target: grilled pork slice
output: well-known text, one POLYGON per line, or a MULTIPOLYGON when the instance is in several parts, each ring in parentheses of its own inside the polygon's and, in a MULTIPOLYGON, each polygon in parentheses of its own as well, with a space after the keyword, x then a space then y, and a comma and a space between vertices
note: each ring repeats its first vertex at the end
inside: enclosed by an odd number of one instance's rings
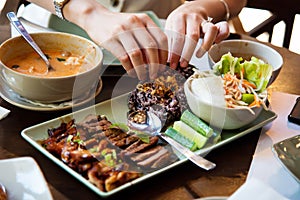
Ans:
POLYGON ((130 135, 130 136, 123 138, 117 141, 113 141, 112 143, 114 143, 112 144, 123 149, 127 147, 133 143, 139 140, 139 137, 138 137, 134 135, 130 135))
POLYGON ((167 165, 168 164, 173 162, 177 159, 172 158, 171 154, 170 152, 166 152, 166 153, 162 155, 156 160, 155 160, 151 166, 152 169, 155 169, 160 168, 167 165))
POLYGON ((131 156, 131 160, 135 162, 139 162, 144 160, 148 158, 153 155, 159 151, 164 147, 161 146, 157 146, 152 148, 144 152, 136 154, 136 155, 131 156))
POLYGON ((85 119, 83 121, 76 123, 76 127, 77 125, 78 129, 82 129, 89 133, 90 134, 98 133, 106 130, 111 126, 111 122, 105 117, 107 116, 103 116, 91 114, 89 115, 87 115, 85 119))
POLYGON ((145 167, 151 167, 152 164, 162 156, 168 153, 168 150, 166 148, 162 148, 161 150, 152 156, 142 161, 137 163, 139 165, 145 167))
POLYGON ((150 137, 150 139, 149 143, 146 143, 140 140, 137 141, 128 147, 123 151, 127 152, 125 154, 129 156, 133 154, 134 153, 142 152, 143 151, 157 144, 157 143, 159 139, 157 136, 152 136, 154 137, 150 137))

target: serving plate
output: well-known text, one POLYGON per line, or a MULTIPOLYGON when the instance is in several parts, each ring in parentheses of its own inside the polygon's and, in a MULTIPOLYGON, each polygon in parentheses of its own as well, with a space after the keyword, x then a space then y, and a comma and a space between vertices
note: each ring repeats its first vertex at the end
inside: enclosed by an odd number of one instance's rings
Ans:
POLYGON ((35 199, 51 200, 53 199, 48 187, 47 183, 44 177, 42 172, 34 159, 30 157, 21 157, 17 158, 6 159, 0 160, 0 182, 6 187, 8 198, 8 200, 17 200, 28 199, 26 200, 35 199))
POLYGON ((292 177, 294 177, 296 181, 300 184, 300 135, 296 135, 298 136, 291 137, 277 143, 272 146, 272 150, 274 154, 278 159, 280 162, 292 177))
MULTIPOLYGON (((114 123, 126 123, 126 115, 128 110, 127 103, 128 94, 122 95, 95 105, 51 120, 27 128, 22 131, 21 134, 23 138, 51 160, 76 178, 93 191, 102 197, 106 197, 125 189, 134 184, 137 184, 151 177, 161 173, 182 163, 188 160, 180 155, 177 161, 158 170, 146 174, 139 178, 125 184, 111 191, 107 192, 100 191, 97 187, 92 184, 79 174, 71 169, 60 160, 55 157, 40 145, 39 141, 46 139, 48 137, 47 133, 47 129, 57 127, 63 122, 67 122, 72 119, 74 119, 78 122, 82 120, 89 114, 106 115, 109 120, 114 123)), ((197 154, 204 156, 214 149, 231 142, 265 125, 274 120, 277 116, 274 112, 263 110, 256 120, 242 129, 226 131, 222 131, 220 139, 217 143, 213 142, 209 142, 203 149, 196 151, 197 154)), ((211 139, 211 141, 216 141, 215 138, 219 138, 216 132, 211 139)))
POLYGON ((1 76, 0 79, 0 96, 6 101, 11 104, 24 109, 36 111, 56 111, 69 109, 75 107, 80 106, 91 101, 101 92, 103 84, 101 78, 99 78, 99 82, 98 83, 97 88, 90 90, 95 93, 94 94, 88 93, 85 97, 68 101, 61 102, 55 103, 49 103, 49 104, 32 101, 22 97, 13 91, 5 82, 1 76))

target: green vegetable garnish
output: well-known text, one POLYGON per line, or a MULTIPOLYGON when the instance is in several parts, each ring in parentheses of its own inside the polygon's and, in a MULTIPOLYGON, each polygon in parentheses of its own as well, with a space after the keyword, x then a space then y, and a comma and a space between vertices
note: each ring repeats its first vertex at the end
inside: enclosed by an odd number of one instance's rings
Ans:
POLYGON ((72 141, 79 144, 79 145, 83 145, 84 143, 84 141, 80 139, 76 139, 72 141))
POLYGON ((16 69, 20 67, 19 65, 14 65, 13 64, 12 69, 16 69))
POLYGON ((57 58, 59 57, 55 58, 60 62, 65 61, 67 60, 64 58, 57 58))
POLYGON ((253 56, 250 61, 243 60, 242 58, 233 57, 230 52, 222 56, 219 62, 216 63, 213 68, 217 74, 222 75, 220 74, 225 74, 229 72, 232 74, 243 75, 244 79, 248 80, 250 82, 255 84, 256 86, 256 91, 261 92, 265 90, 268 84, 272 74, 273 69, 272 66, 264 62, 264 61, 253 56))
POLYGON ((126 132, 130 131, 129 130, 128 126, 126 124, 122 123, 115 123, 109 126, 111 127, 108 128, 119 128, 126 132))
POLYGON ((243 101, 248 104, 251 104, 254 100, 254 94, 251 94, 245 93, 243 94, 242 95, 242 101, 243 101))
POLYGON ((68 135, 67 140, 67 142, 71 142, 73 137, 73 135, 68 135))
POLYGON ((243 64, 245 70, 244 77, 249 81, 255 84, 257 88, 256 87, 256 91, 261 92, 265 90, 271 77, 273 69, 272 66, 259 59, 255 57, 252 57, 250 61, 245 61, 243 64))
POLYGON ((234 57, 230 54, 232 53, 226 53, 228 54, 224 54, 221 58, 220 61, 216 63, 214 67, 213 67, 218 74, 225 74, 228 72, 230 72, 232 74, 240 73, 240 72, 242 68, 243 67, 241 63, 243 60, 242 58, 234 57))
POLYGON ((150 136, 142 132, 138 131, 134 131, 137 137, 138 137, 145 143, 149 143, 150 141, 150 136))

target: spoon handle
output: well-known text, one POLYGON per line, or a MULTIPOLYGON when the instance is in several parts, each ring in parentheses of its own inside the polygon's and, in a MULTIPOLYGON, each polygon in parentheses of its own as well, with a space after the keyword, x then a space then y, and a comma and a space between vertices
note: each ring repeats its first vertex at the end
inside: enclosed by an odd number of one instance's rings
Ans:
POLYGON ((169 137, 162 134, 158 134, 165 140, 173 147, 186 157, 195 164, 200 167, 206 170, 210 170, 216 167, 216 164, 196 154, 188 149, 184 147, 180 144, 174 140, 170 138, 169 137))
POLYGON ((22 24, 17 17, 14 12, 8 12, 7 15, 8 18, 12 24, 16 29, 23 37, 33 48, 42 58, 46 63, 49 68, 50 64, 50 63, 47 57, 46 56, 35 42, 22 24))

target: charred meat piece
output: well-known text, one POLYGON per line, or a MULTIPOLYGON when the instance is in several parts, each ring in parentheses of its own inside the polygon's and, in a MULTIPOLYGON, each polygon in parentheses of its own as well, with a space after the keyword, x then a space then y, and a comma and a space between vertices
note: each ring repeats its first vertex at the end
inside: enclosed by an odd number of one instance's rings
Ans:
POLYGON ((137 163, 138 165, 146 167, 150 167, 152 164, 153 163, 162 156, 167 153, 168 153, 168 150, 164 148, 163 148, 161 149, 157 152, 157 153, 146 159, 137 163))
POLYGON ((64 162, 69 167, 76 171, 95 185, 102 191, 110 191, 120 186, 141 176, 149 170, 153 170, 172 162, 171 154, 166 147, 158 145, 159 139, 156 135, 149 137, 149 142, 145 142, 140 138, 136 132, 131 131, 127 132, 120 128, 113 126, 111 122, 104 116, 96 115, 89 115, 82 121, 77 123, 74 119, 66 123, 63 122, 59 127, 48 129, 49 138, 39 142, 44 148, 64 162))
POLYGON ((107 166, 102 162, 98 162, 98 163, 94 165, 92 169, 88 171, 88 180, 95 185, 100 189, 103 191, 110 191, 114 189, 119 186, 124 184, 141 176, 142 174, 138 172, 130 171, 128 171, 128 167, 127 167, 123 165, 118 168, 121 170, 116 170, 112 168, 107 166))
POLYGON ((167 165, 167 164, 171 163, 175 161, 174 158, 173 159, 170 152, 166 152, 157 159, 155 160, 151 166, 152 169, 155 169, 160 168, 167 165))
POLYGON ((75 120, 73 120, 75 119, 71 120, 67 123, 62 122, 60 126, 56 128, 48 129, 48 135, 51 137, 56 137, 61 135, 67 131, 65 130, 67 130, 74 125, 75 120))
POLYGON ((80 173, 84 173, 85 172, 92 167, 92 163, 97 161, 97 159, 87 150, 79 148, 77 148, 74 146, 65 146, 62 151, 61 156, 62 161, 64 162, 70 167, 76 171, 80 173))
POLYGON ((156 146, 152 148, 151 148, 144 152, 136 154, 136 155, 131 156, 131 160, 135 162, 138 162, 146 159, 155 154, 163 148, 162 146, 156 146))
POLYGON ((137 141, 128 147, 124 150, 126 153, 126 155, 130 155, 134 153, 137 153, 143 151, 148 148, 156 145, 159 139, 157 136, 152 136, 151 138, 150 136, 150 140, 149 143, 145 143, 140 140, 137 141))
POLYGON ((111 122, 107 120, 106 116, 93 115, 91 114, 87 116, 82 122, 76 123, 76 125, 78 128, 79 129, 83 129, 85 133, 86 132, 90 134, 90 135, 96 133, 101 132, 106 130, 111 126, 111 122))
POLYGON ((112 171, 110 174, 109 179, 108 177, 105 181, 105 189, 108 191, 110 191, 132 180, 139 178, 142 174, 138 172, 128 171, 112 171))

